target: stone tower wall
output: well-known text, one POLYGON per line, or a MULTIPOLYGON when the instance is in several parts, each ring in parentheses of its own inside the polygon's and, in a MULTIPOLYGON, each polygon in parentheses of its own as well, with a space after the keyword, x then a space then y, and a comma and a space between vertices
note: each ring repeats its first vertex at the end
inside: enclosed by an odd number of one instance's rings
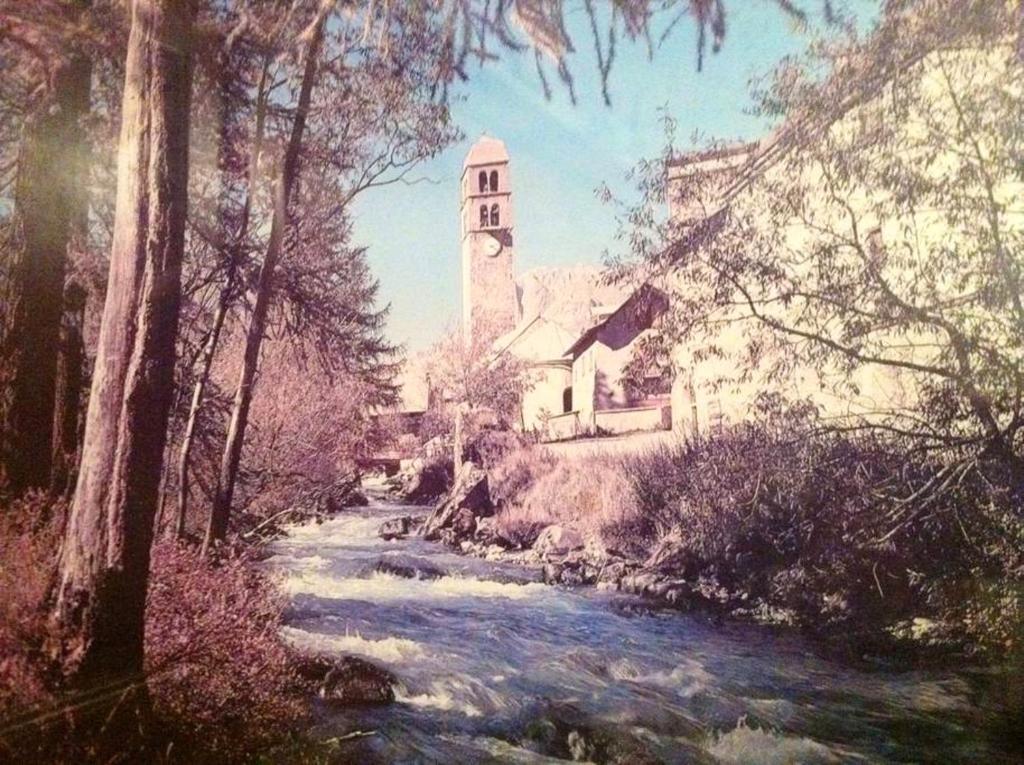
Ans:
POLYGON ((485 336, 494 337, 514 329, 519 319, 519 307, 515 281, 513 237, 513 215, 509 167, 507 162, 467 166, 463 171, 461 216, 462 244, 462 280, 463 329, 468 338, 479 340, 485 336), (498 210, 498 224, 484 223, 481 218, 481 206, 486 206, 488 220, 496 205, 498 210), (487 189, 480 190, 480 172, 487 174, 487 189), (493 189, 490 182, 497 173, 497 191, 493 189))

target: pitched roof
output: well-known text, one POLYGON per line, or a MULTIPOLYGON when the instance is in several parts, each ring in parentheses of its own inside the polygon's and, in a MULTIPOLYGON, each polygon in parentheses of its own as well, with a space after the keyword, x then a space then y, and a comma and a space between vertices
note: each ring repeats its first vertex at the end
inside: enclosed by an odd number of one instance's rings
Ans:
POLYGON ((564 349, 572 339, 572 335, 558 324, 538 314, 534 319, 497 339, 494 346, 496 356, 506 351, 523 360, 540 362, 562 360, 565 356, 564 349))
POLYGON ((665 293, 647 281, 639 287, 613 312, 604 319, 587 330, 565 351, 565 355, 575 358, 578 354, 593 342, 604 328, 628 311, 637 311, 644 307, 648 308, 649 315, 646 319, 648 325, 667 308, 668 299, 665 293))
POLYGON ((464 168, 475 166, 500 163, 509 161, 509 155, 504 142, 499 139, 483 134, 471 148, 464 161, 464 168))

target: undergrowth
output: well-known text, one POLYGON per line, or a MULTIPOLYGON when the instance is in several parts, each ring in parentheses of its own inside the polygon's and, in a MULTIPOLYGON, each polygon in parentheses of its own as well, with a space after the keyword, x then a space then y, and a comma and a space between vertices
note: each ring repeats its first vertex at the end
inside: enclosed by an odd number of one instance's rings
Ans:
MULTIPOLYGON (((169 540, 157 542, 153 550, 146 622, 146 673, 154 723, 160 742, 143 742, 148 759, 176 762, 233 762, 253 760, 300 728, 308 713, 308 692, 296 674, 296 660, 279 636, 285 602, 280 592, 244 551, 204 560, 196 548, 169 540)), ((66 506, 42 493, 5 504, 0 513, 0 678, 0 761, 67 762, 91 761, 98 751, 95 743, 75 728, 70 699, 62 690, 46 649, 52 636, 45 603, 54 574, 66 506)))
POLYGON ((1024 519, 1019 490, 996 466, 962 455, 924 457, 886 439, 801 431, 772 423, 745 424, 709 436, 634 455, 566 459, 537 446, 511 454, 491 474, 499 506, 498 525, 508 537, 528 542, 547 523, 567 524, 667 576, 714 583, 748 606, 751 615, 781 621, 826 635, 884 647, 896 638, 912 638, 916 644, 992 657, 1019 656, 1024 647, 1024 519))

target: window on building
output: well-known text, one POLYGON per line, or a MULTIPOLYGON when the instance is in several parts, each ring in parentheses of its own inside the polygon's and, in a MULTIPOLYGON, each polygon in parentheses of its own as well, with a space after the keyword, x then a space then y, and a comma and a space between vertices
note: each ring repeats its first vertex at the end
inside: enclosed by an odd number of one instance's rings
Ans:
POLYGON ((562 395, 562 399, 563 413, 567 413, 572 411, 572 387, 570 386, 564 389, 562 395))
POLYGON ((498 174, 496 170, 492 170, 490 173, 490 191, 494 192, 498 191, 498 174))
POLYGON ((478 176, 479 192, 488 192, 488 176, 486 171, 480 171, 478 176))
POLYGON ((496 204, 492 204, 490 212, 490 226, 494 227, 498 227, 500 225, 499 210, 499 206, 496 204))
POLYGON ((487 205, 480 205, 480 226, 484 228, 488 227, 490 223, 487 205))

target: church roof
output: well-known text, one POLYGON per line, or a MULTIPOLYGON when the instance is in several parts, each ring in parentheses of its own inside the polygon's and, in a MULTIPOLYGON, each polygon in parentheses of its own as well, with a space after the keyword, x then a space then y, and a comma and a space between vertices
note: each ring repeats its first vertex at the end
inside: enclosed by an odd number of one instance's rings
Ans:
POLYGON ((647 281, 634 291, 615 311, 587 330, 565 350, 564 354, 574 359, 595 341, 604 329, 612 324, 628 313, 636 325, 635 329, 646 329, 652 326, 656 318, 666 311, 668 306, 668 297, 664 292, 647 281))
POLYGON ((509 155, 503 141, 484 134, 471 148, 464 161, 464 169, 473 166, 508 162, 509 155))
POLYGON ((527 362, 544 362, 561 361, 564 357, 564 349, 568 343, 572 341, 572 335, 562 327, 549 319, 538 315, 532 320, 525 323, 495 341, 494 351, 498 355, 507 352, 527 362))

